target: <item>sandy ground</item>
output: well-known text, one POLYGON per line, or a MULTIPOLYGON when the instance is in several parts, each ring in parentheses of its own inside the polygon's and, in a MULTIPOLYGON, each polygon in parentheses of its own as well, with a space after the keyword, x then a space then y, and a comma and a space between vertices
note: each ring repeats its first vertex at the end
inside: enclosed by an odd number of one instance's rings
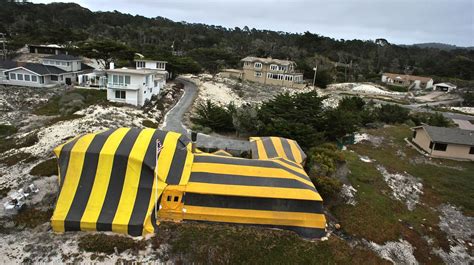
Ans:
MULTIPOLYGON (((462 112, 468 114, 474 115, 474 107, 450 107, 449 109, 462 112)), ((474 121, 474 116, 473 119, 474 121)))

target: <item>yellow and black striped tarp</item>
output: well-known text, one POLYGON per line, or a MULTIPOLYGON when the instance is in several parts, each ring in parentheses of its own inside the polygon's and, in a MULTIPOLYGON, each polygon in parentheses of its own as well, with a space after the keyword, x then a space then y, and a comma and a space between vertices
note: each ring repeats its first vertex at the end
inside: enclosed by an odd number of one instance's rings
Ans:
POLYGON ((251 137, 250 140, 252 155, 252 159, 264 159, 280 157, 289 160, 293 161, 299 164, 303 165, 306 159, 306 155, 296 141, 280 137, 251 137))
POLYGON ((258 160, 219 156, 208 154, 195 154, 191 173, 183 200, 185 211, 183 215, 183 220, 206 221, 268 226, 293 230, 306 237, 316 238, 324 235, 326 223, 322 208, 322 199, 304 170, 299 164, 280 158, 258 160))
POLYGON ((184 135, 152 129, 120 128, 80 136, 58 147, 54 151, 58 158, 60 186, 60 191, 51 222, 54 231, 112 231, 137 236, 154 232, 160 220, 169 219, 177 221, 186 220, 232 223, 273 227, 293 230, 306 237, 314 238, 323 236, 326 222, 322 209, 322 201, 321 197, 299 162, 280 157, 261 159, 247 159, 231 157, 222 154, 192 153, 190 140, 184 135), (161 150, 157 156, 157 142, 161 144, 161 150))
POLYGON ((189 140, 181 134, 150 129, 135 129, 121 128, 108 130, 100 133, 84 135, 56 148, 54 152, 58 158, 60 185, 60 191, 55 210, 51 219, 52 226, 55 231, 75 231, 79 230, 110 231, 125 233, 136 236, 154 231, 152 218, 153 208, 167 183, 174 185, 186 183, 189 177, 192 161, 189 140), (158 139, 163 146, 157 161, 156 156, 156 143, 158 139), (157 173, 158 181, 156 181, 155 173, 157 173))
POLYGON ((233 155, 228 152, 224 150, 220 149, 216 151, 211 154, 217 155, 224 156, 233 157, 231 156, 233 155))

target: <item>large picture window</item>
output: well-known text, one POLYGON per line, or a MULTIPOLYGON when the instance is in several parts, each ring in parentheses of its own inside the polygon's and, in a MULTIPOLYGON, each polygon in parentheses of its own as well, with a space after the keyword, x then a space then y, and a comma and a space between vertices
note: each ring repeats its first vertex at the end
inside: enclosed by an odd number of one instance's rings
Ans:
POLYGON ((447 144, 439 143, 435 143, 434 146, 434 150, 439 151, 446 151, 447 148, 447 144))
POLYGON ((120 99, 126 99, 126 91, 117 90, 116 92, 115 90, 115 98, 120 99))
POLYGON ((51 81, 58 81, 58 76, 56 75, 51 75, 51 81))

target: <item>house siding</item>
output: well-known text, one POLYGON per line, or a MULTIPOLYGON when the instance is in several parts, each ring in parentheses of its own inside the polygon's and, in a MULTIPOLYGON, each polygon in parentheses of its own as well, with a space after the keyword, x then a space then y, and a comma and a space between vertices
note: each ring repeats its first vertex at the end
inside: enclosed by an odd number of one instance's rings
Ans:
POLYGON ((453 144, 447 144, 446 151, 431 150, 429 147, 430 145, 431 139, 426 131, 422 128, 416 128, 416 137, 412 139, 413 142, 425 151, 432 157, 441 158, 463 159, 466 160, 474 160, 474 154, 469 154, 470 148, 471 146, 467 145, 453 144))
POLYGON ((296 73, 291 70, 271 70, 270 64, 266 64, 262 63, 262 68, 256 68, 254 64, 259 62, 257 61, 247 64, 244 62, 242 79, 249 81, 269 85, 279 86, 294 87, 300 87, 303 80, 303 77, 301 73, 296 73), (287 75, 293 77, 293 81, 282 79, 274 79, 268 77, 268 73, 275 74, 287 75), (300 78, 299 82, 294 80, 295 77, 300 78), (261 73, 261 75, 257 76, 257 73, 261 73))
POLYGON ((50 76, 44 76, 44 84, 40 83, 40 81, 41 75, 39 75, 23 69, 18 69, 16 70, 10 71, 7 73, 9 78, 7 79, 3 79, 3 84, 10 85, 20 86, 33 87, 48 87, 53 86, 59 82, 60 78, 58 76, 58 81, 51 81, 50 76), (29 75, 30 77, 30 81, 26 81, 25 79, 25 75, 29 75), (18 74, 19 74, 23 76, 23 80, 18 80, 18 74), (16 78, 17 79, 12 79, 10 78, 11 74, 15 74, 16 78), (31 75, 32 76, 36 76, 37 80, 36 81, 32 81, 31 75))
POLYGON ((145 75, 129 73, 119 73, 109 72, 107 78, 109 82, 107 86, 107 98, 109 101, 129 104, 137 106, 143 106, 147 100, 150 100, 153 95, 159 94, 160 90, 164 85, 163 81, 157 82, 157 85, 155 87, 154 80, 154 74, 145 75), (130 85, 113 85, 113 75, 130 76, 130 85), (117 90, 126 91, 126 99, 115 98, 115 93, 117 90), (147 78, 148 75, 148 82, 146 82, 147 78))

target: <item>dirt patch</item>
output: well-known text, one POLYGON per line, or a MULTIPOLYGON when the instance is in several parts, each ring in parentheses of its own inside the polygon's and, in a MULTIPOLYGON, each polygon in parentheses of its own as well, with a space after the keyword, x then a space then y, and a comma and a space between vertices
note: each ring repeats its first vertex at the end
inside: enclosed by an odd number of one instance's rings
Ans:
POLYGON ((400 201, 404 201, 410 211, 412 211, 419 202, 420 197, 423 193, 423 186, 419 179, 412 176, 407 173, 402 174, 398 173, 391 174, 382 166, 378 164, 377 169, 382 175, 384 179, 388 185, 392 190, 392 194, 394 198, 400 201))

